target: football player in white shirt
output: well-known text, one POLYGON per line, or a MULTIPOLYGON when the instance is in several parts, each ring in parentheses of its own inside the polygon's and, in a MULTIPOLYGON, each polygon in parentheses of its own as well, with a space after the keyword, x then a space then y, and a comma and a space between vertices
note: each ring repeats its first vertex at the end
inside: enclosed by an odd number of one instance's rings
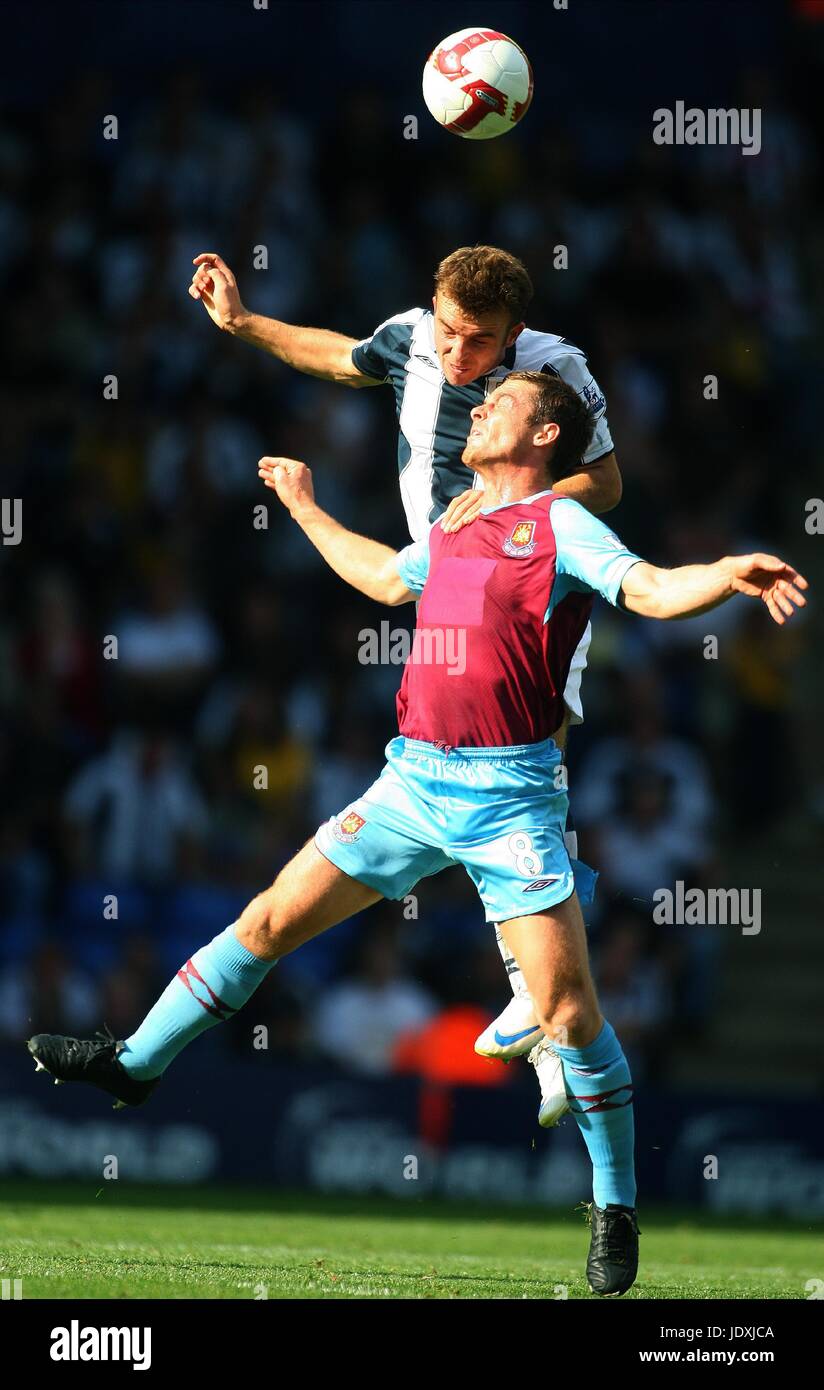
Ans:
MULTIPOLYGON (((436 270, 432 308, 413 308, 385 320, 368 339, 357 340, 329 330, 290 325, 249 311, 243 304, 233 273, 217 253, 198 254, 189 292, 221 330, 265 350, 296 370, 356 388, 392 385, 399 425, 398 466, 400 490, 412 540, 421 541, 437 520, 450 530, 473 521, 483 501, 473 473, 460 461, 471 425, 470 413, 512 371, 544 371, 560 376, 580 394, 595 421, 592 442, 577 472, 557 483, 556 490, 597 514, 611 510, 621 498, 621 479, 606 418, 606 403, 581 350, 559 336, 526 328, 525 316, 534 291, 526 269, 516 257, 498 247, 480 246, 458 248, 443 260, 436 270)), ((522 974, 498 931, 496 935, 514 997, 476 1041, 478 1053, 506 1060, 528 1053, 541 1087, 540 1125, 552 1126, 568 1108, 560 1064, 540 1027, 522 974)), ((580 685, 590 639, 589 626, 573 658, 564 694, 568 717, 554 738, 563 749, 569 723, 583 720, 580 685)), ((577 851, 575 831, 568 827, 566 844, 573 860, 577 851)), ((586 866, 580 866, 579 896, 587 901, 586 866)))

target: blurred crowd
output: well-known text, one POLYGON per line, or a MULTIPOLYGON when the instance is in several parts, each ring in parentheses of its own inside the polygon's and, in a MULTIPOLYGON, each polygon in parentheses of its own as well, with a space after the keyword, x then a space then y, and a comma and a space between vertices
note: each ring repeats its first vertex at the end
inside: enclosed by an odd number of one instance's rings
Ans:
MULTIPOLYGON (((103 115, 119 108, 104 77, 73 78, 36 120, 10 111, 0 127, 3 494, 24 498, 22 543, 0 548, 0 1037, 11 1043, 34 1029, 88 1033, 105 1019, 120 1037, 132 1029, 182 960, 231 921, 314 829, 373 780, 393 729, 399 667, 358 664, 359 632, 386 617, 330 575, 257 478, 257 458, 269 452, 308 460, 322 504, 348 525, 400 546, 405 539, 396 478, 393 402, 387 390, 356 392, 301 376, 219 332, 186 293, 194 254, 217 249, 234 269, 245 301, 257 312, 364 336, 384 317, 429 299, 434 265, 458 244, 495 242, 522 256, 537 286, 529 324, 582 345, 604 393, 626 491, 611 520, 627 543, 663 565, 778 545, 789 524, 775 471, 780 458, 810 470, 818 387, 808 347, 820 317, 811 272, 823 225, 812 191, 819 173, 807 131, 763 74, 751 74, 741 100, 764 108, 763 154, 755 160, 730 149, 675 151, 644 142, 602 168, 571 127, 527 128, 524 141, 474 148, 436 136, 405 143, 377 91, 354 91, 331 124, 300 119, 262 85, 228 98, 185 73, 157 85, 121 117, 117 139, 103 139, 103 115), (568 247, 568 269, 555 269, 557 246, 568 247)), ((801 775, 788 674, 806 638, 803 624, 781 632, 742 600, 704 618, 659 628, 598 607, 584 698, 587 722, 570 737, 570 792, 584 857, 602 874, 590 928, 602 1006, 623 1039, 637 1076, 665 1077, 669 1044, 702 1028, 712 1007, 715 945, 654 926, 649 905, 656 888, 712 881, 731 836, 779 824, 801 775), (705 635, 717 636, 724 660, 706 655, 705 635)), ((315 941, 275 969, 249 1009, 225 1030, 226 1047, 248 1048, 251 1024, 267 1023, 272 1051, 296 1060, 325 1056, 366 1075, 426 1066, 426 1030, 444 1026, 456 1066, 482 1082, 517 1071, 465 1061, 474 1035, 510 997, 495 945, 468 879, 457 869, 315 941)))

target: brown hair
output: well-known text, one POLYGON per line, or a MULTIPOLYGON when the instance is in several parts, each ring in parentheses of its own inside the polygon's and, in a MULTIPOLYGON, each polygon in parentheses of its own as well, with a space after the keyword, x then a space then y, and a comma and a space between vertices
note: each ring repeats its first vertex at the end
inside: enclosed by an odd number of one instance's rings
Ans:
POLYGON ((440 262, 435 273, 435 287, 457 303, 461 309, 476 319, 503 308, 507 311, 511 325, 523 321, 529 304, 533 296, 533 287, 529 276, 522 262, 512 254, 492 246, 479 245, 457 249, 440 262))
POLYGON ((594 421, 589 409, 574 388, 562 379, 547 372, 517 371, 509 374, 504 381, 526 381, 535 387, 534 402, 529 424, 557 423, 560 430, 559 436, 551 450, 548 462, 549 474, 553 482, 565 477, 577 470, 591 441, 594 429, 594 421))

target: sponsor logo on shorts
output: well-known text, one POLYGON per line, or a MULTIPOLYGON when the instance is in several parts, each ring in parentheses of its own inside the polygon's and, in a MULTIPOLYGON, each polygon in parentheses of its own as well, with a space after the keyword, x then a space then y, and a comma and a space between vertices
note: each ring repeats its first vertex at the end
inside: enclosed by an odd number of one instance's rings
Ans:
POLYGON ((561 874, 555 874, 534 880, 525 886, 522 891, 524 893, 539 891, 560 880, 564 876, 561 874))
POLYGON ((341 820, 333 820, 331 827, 333 836, 338 840, 345 843, 354 841, 366 821, 358 813, 351 811, 341 820))
POLYGON ((508 555, 516 557, 524 557, 532 554, 536 548, 535 533, 536 521, 522 521, 515 526, 511 534, 503 544, 503 550, 508 555))

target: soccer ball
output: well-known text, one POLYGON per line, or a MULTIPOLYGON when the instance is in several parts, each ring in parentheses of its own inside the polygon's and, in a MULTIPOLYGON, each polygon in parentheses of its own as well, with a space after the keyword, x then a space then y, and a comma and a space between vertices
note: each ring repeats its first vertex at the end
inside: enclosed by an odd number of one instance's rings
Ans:
POLYGON ((427 107, 437 122, 452 133, 468 139, 489 139, 505 133, 521 120, 532 102, 533 76, 529 61, 518 45, 505 35, 492 29, 466 28, 451 35, 435 48, 425 66, 423 76, 423 96, 427 107))

